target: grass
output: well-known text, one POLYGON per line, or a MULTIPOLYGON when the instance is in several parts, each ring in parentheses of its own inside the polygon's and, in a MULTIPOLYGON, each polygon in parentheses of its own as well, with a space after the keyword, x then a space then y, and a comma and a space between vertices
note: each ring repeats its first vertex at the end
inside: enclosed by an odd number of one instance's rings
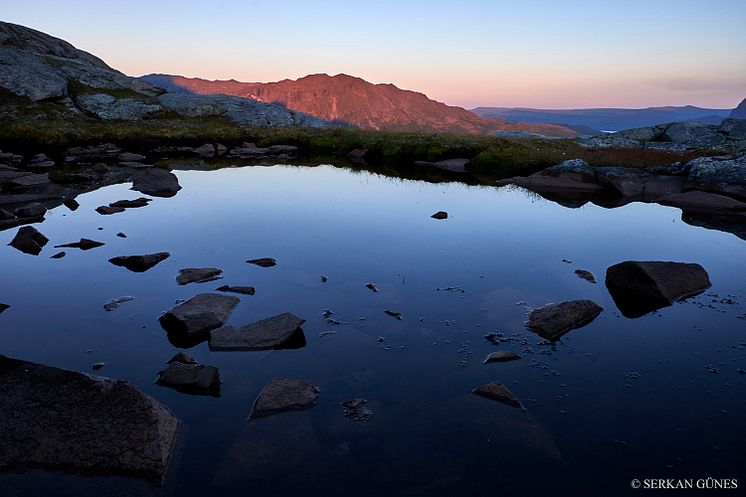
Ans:
MULTIPOLYGON (((120 121, 103 121, 85 116, 62 112, 57 104, 41 102, 30 104, 25 100, 2 91, 0 100, 0 149, 26 154, 43 152, 49 154, 58 153, 71 146, 109 142, 134 152, 146 152, 156 146, 167 145, 198 146, 207 142, 219 142, 231 148, 245 142, 253 142, 260 146, 287 144, 298 146, 303 157, 315 156, 344 157, 353 149, 368 149, 366 159, 369 163, 406 167, 416 160, 435 161, 454 158, 468 158, 476 175, 501 177, 530 174, 570 158, 580 158, 595 166, 615 166, 638 167, 669 164, 703 155, 705 151, 680 153, 652 150, 612 149, 589 150, 568 139, 553 139, 505 138, 477 135, 390 132, 343 128, 318 129, 306 128, 256 128, 239 126, 222 117, 188 118, 163 113, 155 118, 136 122, 120 121)), ((88 88, 75 88, 74 91, 85 92, 88 88)))

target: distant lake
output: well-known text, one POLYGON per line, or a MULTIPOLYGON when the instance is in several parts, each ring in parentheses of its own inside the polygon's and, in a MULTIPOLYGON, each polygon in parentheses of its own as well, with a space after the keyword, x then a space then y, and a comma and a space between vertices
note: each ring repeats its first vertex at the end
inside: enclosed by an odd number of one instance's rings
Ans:
POLYGON ((174 170, 183 189, 173 198, 155 198, 148 206, 108 216, 96 214, 95 207, 142 196, 122 183, 79 196, 80 209, 54 208, 37 228, 51 240, 37 258, 7 246, 17 229, 0 232, 0 302, 12 304, 0 317, 0 354, 130 382, 171 409, 183 424, 164 487, 119 477, 83 477, 44 471, 0 474, 1 496, 208 496, 213 495, 400 496, 636 495, 629 481, 647 478, 738 478, 744 482, 746 394, 746 361, 746 242, 732 234, 686 225, 678 209, 638 203, 610 210, 590 204, 572 210, 519 189, 407 180, 324 165, 309 167, 279 165, 202 171, 174 170), (287 311, 304 318, 305 346, 299 349, 245 352, 210 352, 206 341, 187 350, 199 362, 219 367, 222 382, 220 398, 193 396, 153 384, 157 373, 180 348, 172 344, 156 319, 177 302, 225 284, 254 286, 256 295, 244 295, 226 323, 237 327, 287 311), (624 260, 696 261, 706 269, 714 286, 703 294, 636 319, 622 317, 603 283, 606 268, 624 260), (599 318, 552 344, 524 327, 528 309, 572 299, 591 299, 605 308, 599 318), (258 393, 270 378, 306 378, 321 389, 316 406, 246 422, 258 393), (171 257, 145 273, 133 273, 107 262, 114 256, 170 251, 171 257), (475 396, 472 389, 498 379, 521 400, 527 411, 475 396), (217 267, 225 271, 221 280, 178 287, 175 274, 184 267, 217 267), (364 397, 374 414, 366 423, 344 418, 340 402, 364 397), (63 259, 50 259, 56 245, 85 237, 106 243, 87 252, 69 248, 63 259), (512 362, 481 364, 487 353, 510 350, 523 357, 512 362), (264 257, 276 258, 277 266, 264 269, 244 261, 264 257), (102 304, 119 296, 135 297, 109 313, 102 304), (576 268, 592 271, 599 283, 593 285, 573 274, 576 268), (499 347, 484 338, 490 332, 503 333, 499 347), (401 321, 383 313, 384 309, 403 313, 401 321), (446 210, 449 219, 435 220, 432 213, 446 210), (105 362, 100 372, 90 370, 93 362, 105 362), (339 325, 321 315, 327 308, 339 325))

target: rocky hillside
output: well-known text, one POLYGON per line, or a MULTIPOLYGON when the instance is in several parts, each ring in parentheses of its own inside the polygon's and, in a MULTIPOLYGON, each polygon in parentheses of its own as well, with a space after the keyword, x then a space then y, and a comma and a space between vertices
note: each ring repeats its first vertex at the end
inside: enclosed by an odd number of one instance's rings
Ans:
POLYGON ((293 110, 306 113, 330 121, 343 121, 365 129, 401 131, 419 131, 487 134, 499 131, 506 131, 564 137, 578 136, 576 132, 563 126, 543 124, 511 123, 501 119, 490 119, 482 118, 464 109, 432 100, 422 93, 400 89, 392 84, 372 84, 360 78, 342 74, 331 76, 324 74, 316 74, 293 80, 288 79, 271 83, 246 83, 233 80, 215 81, 179 76, 153 74, 142 77, 144 81, 166 88, 170 91, 203 95, 208 94, 220 94, 238 96, 264 102, 279 102, 293 110))
POLYGON ((124 75, 93 55, 75 48, 67 42, 32 29, 0 21, 0 113, 5 119, 24 118, 32 111, 38 119, 53 114, 86 116, 106 120, 135 120, 164 117, 166 110, 185 116, 224 116, 238 123, 259 126, 284 126, 297 125, 315 127, 327 126, 323 120, 289 110, 281 105, 269 104, 233 97, 208 97, 173 95, 146 81, 124 75))
POLYGON ((730 116, 731 118, 742 119, 746 119, 746 98, 731 112, 730 116))

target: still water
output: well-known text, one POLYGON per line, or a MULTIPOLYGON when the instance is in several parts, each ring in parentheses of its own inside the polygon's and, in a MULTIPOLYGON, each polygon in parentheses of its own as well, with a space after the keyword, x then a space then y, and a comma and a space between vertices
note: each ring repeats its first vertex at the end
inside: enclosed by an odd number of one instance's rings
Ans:
POLYGON ((737 478, 745 486, 744 460, 746 400, 746 363, 746 242, 735 235, 686 225, 678 209, 636 203, 612 210, 589 204, 577 209, 566 208, 521 190, 406 180, 327 166, 278 166, 175 171, 183 188, 173 199, 156 198, 149 206, 109 216, 96 214, 96 206, 142 196, 122 183, 79 196, 80 209, 55 208, 38 227, 51 241, 37 258, 6 246, 17 230, 0 232, 0 301, 13 306, 0 316, 0 354, 88 373, 94 361, 107 364, 95 374, 127 380, 170 408, 183 424, 164 487, 119 477, 88 478, 38 470, 0 476, 0 494, 16 496, 152 495, 156 496, 227 495, 638 495, 629 485, 632 478, 737 478), (192 396, 153 384, 157 373, 177 351, 156 319, 176 302, 225 284, 255 286, 255 296, 244 295, 226 324, 240 326, 286 311, 304 318, 305 348, 256 352, 209 352, 206 341, 188 350, 199 362, 219 367, 222 383, 220 398, 192 396), (625 260, 667 260, 699 263, 708 271, 713 287, 702 295, 634 320, 621 316, 603 283, 606 267, 625 260), (599 319, 551 344, 524 328, 528 308, 572 299, 591 299, 605 308, 599 319), (266 381, 276 377, 303 378, 319 386, 321 393, 314 408, 246 422, 253 403, 266 381), (169 251, 172 257, 144 273, 132 273, 107 262, 113 256, 169 251), (527 412, 473 395, 471 389, 496 379, 506 384, 523 403, 527 412), (174 276, 183 267, 220 267, 223 280, 178 287, 174 276), (375 414, 365 424, 343 417, 340 401, 364 397, 375 414), (63 260, 50 259, 56 245, 83 237, 107 244, 87 252, 69 248, 63 260), (495 350, 512 350, 523 358, 509 363, 481 364, 485 356, 495 350), (136 297, 110 313, 102 308, 107 300, 122 296, 136 297), (244 262, 261 256, 278 259, 276 267, 263 268, 244 262), (575 268, 593 271, 599 283, 594 285, 574 275, 575 268), (497 331, 510 339, 497 347, 483 337, 497 331), (321 314, 327 308, 341 324, 329 324, 321 314), (446 221, 429 218, 438 210, 449 212, 446 221), (385 309, 404 313, 401 321, 386 315, 385 309), (364 286, 371 281, 379 290, 376 294, 364 286))

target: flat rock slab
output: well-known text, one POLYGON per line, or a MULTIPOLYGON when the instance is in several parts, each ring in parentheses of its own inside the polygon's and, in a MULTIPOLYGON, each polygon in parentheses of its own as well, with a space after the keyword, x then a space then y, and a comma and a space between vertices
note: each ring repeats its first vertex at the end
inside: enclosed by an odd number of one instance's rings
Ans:
POLYGON ((120 200, 109 204, 110 207, 127 209, 128 208, 138 208, 147 206, 152 199, 141 197, 140 198, 131 200, 120 200))
POLYGON ((184 285, 191 283, 197 283, 213 281, 220 278, 223 271, 218 268, 185 268, 180 270, 176 278, 177 284, 184 285))
POLYGON ((166 331, 193 337, 206 333, 211 330, 220 327, 240 301, 237 297, 206 293, 197 295, 178 305, 160 317, 159 322, 166 331))
POLYGON ((120 256, 109 259, 109 262, 117 266, 124 267, 133 272, 144 272, 153 267, 162 261, 170 257, 170 253, 166 252, 161 252, 152 254, 125 256, 120 256))
POLYGON ((256 291, 254 287, 250 286, 240 286, 222 285, 216 289, 217 291, 226 292, 236 293, 248 295, 254 295, 256 291))
POLYGON ((489 354, 483 362, 485 364, 495 362, 506 362, 516 360, 521 358, 521 356, 513 352, 509 351, 498 351, 489 354))
POLYGON ((498 381, 494 381, 473 389, 473 393, 479 396, 498 401, 513 407, 523 408, 522 404, 518 399, 505 385, 498 381))
POLYGON ((592 321, 603 311, 602 307, 589 300, 576 300, 555 304, 548 304, 540 308, 532 310, 527 323, 527 327, 547 340, 555 341, 571 330, 584 326, 592 321))
POLYGON ((138 191, 145 194, 164 198, 173 197, 181 188, 178 182, 178 178, 171 172, 155 168, 146 168, 133 179, 133 183, 132 190, 138 191))
POLYGON ((220 397, 220 380, 218 367, 199 364, 190 356, 182 357, 182 354, 178 354, 168 361, 168 367, 158 373, 157 384, 169 387, 181 392, 193 395, 207 395, 216 397, 220 397))
POLYGON ((245 262, 252 264, 257 265, 261 267, 272 267, 276 265, 277 264, 277 260, 272 258, 257 258, 259 259, 254 259, 248 260, 245 262))
MULTIPOLYGON (((245 351, 264 350, 282 348, 294 348, 290 342, 297 342, 303 334, 299 327, 306 321, 289 313, 284 313, 238 328, 226 326, 211 331, 209 341, 209 349, 216 351, 245 351)), ((305 344, 304 336, 301 341, 305 344)))
POLYGON ((259 418, 293 410, 305 410, 315 405, 319 392, 319 388, 308 381, 304 380, 280 378, 270 380, 261 392, 255 403, 248 420, 259 418))
POLYGON ((4 470, 22 470, 28 468, 58 469, 89 474, 102 474, 132 476, 146 479, 162 484, 166 474, 180 423, 168 409, 125 381, 103 378, 0 356, 0 440, 0 467, 4 470))
POLYGON ((9 245, 24 253, 32 255, 38 255, 49 241, 47 237, 33 227, 27 226, 19 229, 19 230, 9 245))
POLYGON ((65 244, 57 245, 53 246, 56 248, 78 248, 85 251, 105 245, 104 243, 84 238, 81 238, 78 242, 74 242, 65 244))
POLYGON ((626 261, 607 268, 606 285, 617 306, 624 316, 631 318, 639 317, 655 310, 669 306, 674 302, 698 294, 711 287, 709 276, 700 264, 663 261, 626 261))
POLYGON ((135 297, 131 296, 124 296, 116 298, 110 300, 103 305, 103 308, 107 311, 112 311, 121 306, 122 304, 135 299, 135 297))

